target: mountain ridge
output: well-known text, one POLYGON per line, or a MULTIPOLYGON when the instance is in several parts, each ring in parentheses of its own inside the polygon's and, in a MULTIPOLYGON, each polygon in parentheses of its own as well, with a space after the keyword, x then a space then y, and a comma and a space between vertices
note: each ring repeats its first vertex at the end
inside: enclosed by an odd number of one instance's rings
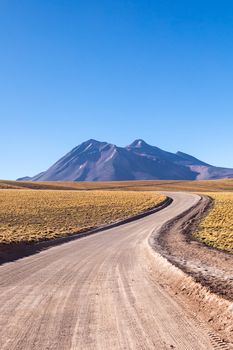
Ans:
POLYGON ((150 180, 154 179, 163 180, 186 180, 209 179, 216 179, 226 177, 233 178, 233 169, 219 167, 213 166, 181 151, 174 153, 166 151, 158 147, 150 145, 141 139, 137 139, 125 147, 120 147, 114 144, 93 139, 90 139, 75 147, 46 170, 32 177, 24 177, 17 180, 36 181, 110 181, 133 180, 150 180))

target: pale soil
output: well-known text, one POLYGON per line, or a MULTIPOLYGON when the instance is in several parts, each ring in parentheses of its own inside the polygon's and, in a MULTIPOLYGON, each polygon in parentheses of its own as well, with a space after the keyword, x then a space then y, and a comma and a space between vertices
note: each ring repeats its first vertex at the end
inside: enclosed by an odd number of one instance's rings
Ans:
MULTIPOLYGON (((153 232, 153 238, 159 235, 162 226, 169 220, 187 211, 199 202, 200 197, 192 194, 169 194, 174 200, 171 205, 163 210, 134 222, 128 223, 118 227, 43 251, 38 254, 0 266, 0 350, 62 349, 107 350, 123 349, 158 350, 168 349, 191 350, 230 349, 232 347, 221 341, 221 333, 215 332, 211 323, 204 322, 198 309, 198 284, 179 269, 172 265, 148 244, 148 239, 153 232), (196 292, 189 298, 184 288, 193 288, 196 292)), ((227 303, 217 304, 217 298, 211 305, 216 301, 219 313, 226 314, 227 303)), ((203 300, 209 294, 201 287, 199 294, 203 293, 203 300)), ((203 312, 209 312, 208 307, 203 312)), ((225 325, 230 329, 230 323, 225 325)))
POLYGON ((197 318, 190 314, 191 303, 185 306, 162 286, 158 276, 159 259, 156 254, 150 255, 150 247, 147 242, 148 237, 152 231, 157 233, 165 222, 190 208, 199 200, 198 196, 187 194, 173 194, 174 201, 170 206, 157 213, 136 221, 90 236, 55 247, 26 258, 2 265, 0 271, 0 350, 75 349, 89 350, 140 349, 150 350, 154 349, 205 350, 221 348, 211 337, 209 325, 204 328, 197 318))

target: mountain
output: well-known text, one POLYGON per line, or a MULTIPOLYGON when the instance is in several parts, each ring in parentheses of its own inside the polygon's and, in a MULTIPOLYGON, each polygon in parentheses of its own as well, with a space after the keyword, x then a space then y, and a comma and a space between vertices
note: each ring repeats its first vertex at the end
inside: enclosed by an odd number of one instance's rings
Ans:
POLYGON ((27 177, 21 178, 18 180, 43 181, 109 181, 132 180, 150 180, 154 179, 175 180, 216 179, 220 178, 233 177, 233 169, 223 168, 213 166, 183 152, 171 153, 154 146, 149 145, 145 141, 138 139, 126 147, 119 147, 115 145, 90 139, 76 147, 60 159, 47 170, 33 177, 27 177))

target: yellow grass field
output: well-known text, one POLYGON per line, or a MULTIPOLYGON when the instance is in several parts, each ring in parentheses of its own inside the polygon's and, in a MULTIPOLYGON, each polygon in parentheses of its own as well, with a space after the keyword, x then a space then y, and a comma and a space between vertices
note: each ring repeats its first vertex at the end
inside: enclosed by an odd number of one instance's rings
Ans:
POLYGON ((233 254, 233 193, 227 192, 220 193, 208 193, 209 196, 214 199, 214 203, 213 207, 209 212, 206 217, 202 220, 198 230, 195 235, 198 239, 209 245, 219 249, 227 251, 233 254))
POLYGON ((6 243, 26 241, 35 241, 51 239, 57 237, 65 236, 84 231, 94 227, 113 222, 142 212, 155 206, 165 199, 165 196, 154 193, 110 191, 64 191, 60 190, 0 189, 0 243, 6 243))
POLYGON ((14 181, 0 180, 0 188, 25 189, 44 189, 59 190, 57 189, 66 190, 121 190, 144 191, 181 191, 198 192, 196 191, 204 192, 227 191, 233 191, 233 179, 221 179, 219 180, 210 180, 190 181, 168 180, 157 180, 135 181, 102 182, 36 182, 14 181))

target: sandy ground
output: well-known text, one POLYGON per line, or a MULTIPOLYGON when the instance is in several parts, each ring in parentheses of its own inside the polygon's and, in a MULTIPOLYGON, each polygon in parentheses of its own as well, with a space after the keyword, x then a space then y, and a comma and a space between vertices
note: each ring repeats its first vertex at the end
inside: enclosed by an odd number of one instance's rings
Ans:
POLYGON ((192 350, 229 349, 216 341, 207 324, 203 325, 191 312, 192 304, 184 304, 177 299, 164 287, 158 277, 159 262, 156 254, 151 254, 148 238, 152 231, 155 235, 167 221, 185 211, 197 203, 200 198, 194 194, 172 194, 174 201, 170 206, 157 213, 133 222, 43 251, 35 255, 2 265, 0 269, 0 350, 75 349, 111 350, 118 349, 169 349, 192 350))
POLYGON ((199 282, 208 287, 211 292, 216 293, 232 302, 233 300, 233 255, 227 252, 221 251, 203 244, 193 237, 192 233, 205 211, 211 204, 211 200, 207 197, 203 196, 194 209, 181 217, 165 225, 161 231, 159 236, 155 238, 155 249, 168 259, 171 262, 187 273, 193 276, 196 281, 199 282))

